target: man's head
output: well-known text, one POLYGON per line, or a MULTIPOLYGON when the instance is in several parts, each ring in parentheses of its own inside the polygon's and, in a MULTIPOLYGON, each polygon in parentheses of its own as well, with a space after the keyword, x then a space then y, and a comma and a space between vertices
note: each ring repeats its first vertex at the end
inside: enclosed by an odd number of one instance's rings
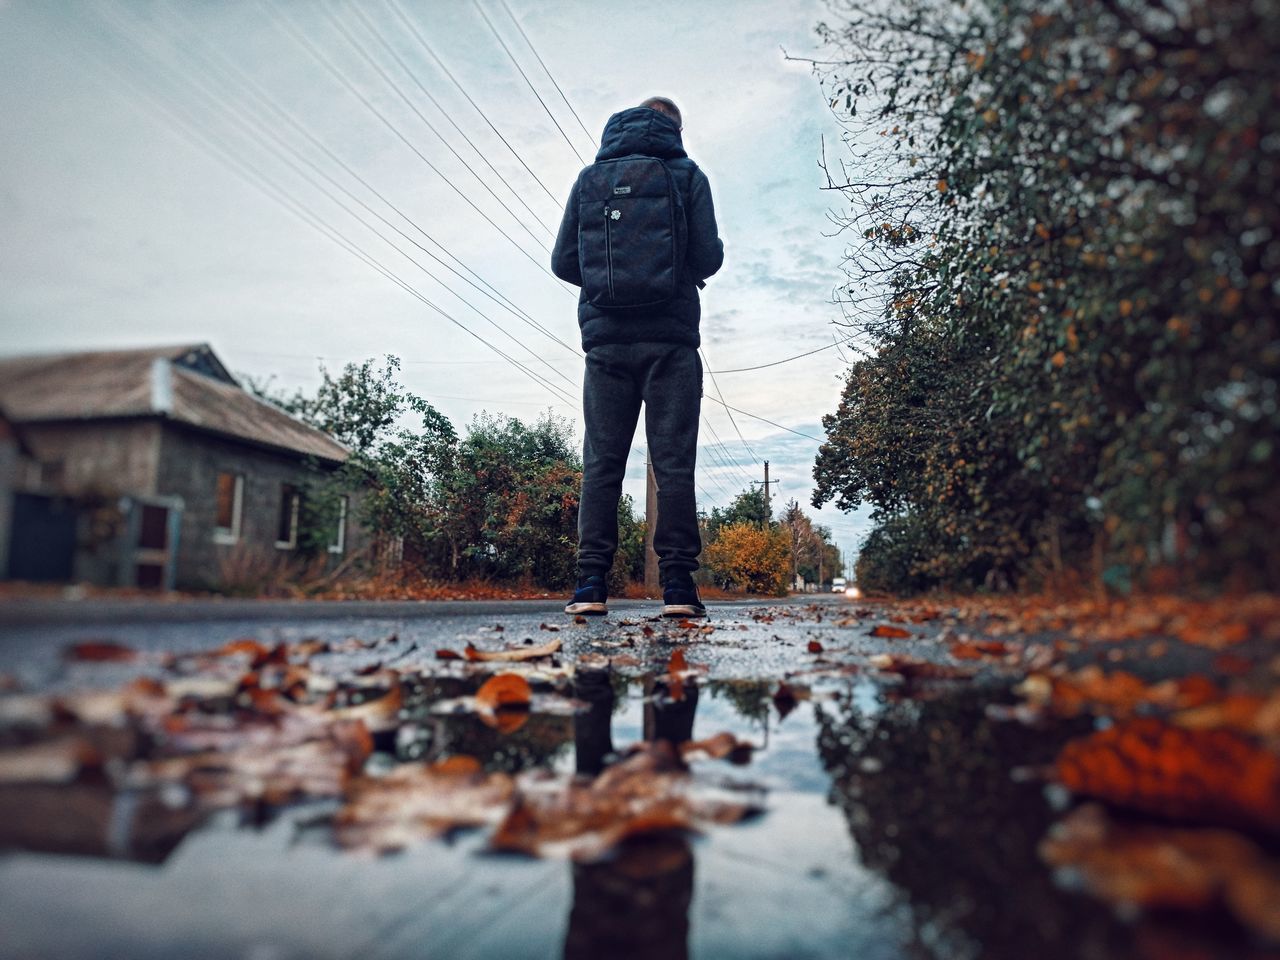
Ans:
POLYGON ((647 99, 639 106, 653 109, 673 119, 681 130, 683 126, 680 110, 672 100, 666 97, 655 96, 647 99))

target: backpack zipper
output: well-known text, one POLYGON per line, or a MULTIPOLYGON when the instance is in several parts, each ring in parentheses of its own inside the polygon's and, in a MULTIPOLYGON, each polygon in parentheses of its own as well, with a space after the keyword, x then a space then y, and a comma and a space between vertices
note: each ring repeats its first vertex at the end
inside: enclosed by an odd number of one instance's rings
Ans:
POLYGON ((610 297, 616 301, 616 295, 614 287, 614 282, 611 251, 611 220, 610 216, 611 210, 607 203, 604 207, 605 231, 605 246, 607 279, 610 297))

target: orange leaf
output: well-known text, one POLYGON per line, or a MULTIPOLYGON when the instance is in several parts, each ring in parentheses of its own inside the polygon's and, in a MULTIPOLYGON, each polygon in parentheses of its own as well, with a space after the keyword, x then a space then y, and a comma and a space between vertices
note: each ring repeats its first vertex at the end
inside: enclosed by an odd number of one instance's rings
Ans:
POLYGON ((668 665, 668 674, 672 676, 685 672, 689 669, 684 653, 682 649, 676 649, 671 655, 668 665))
POLYGON ((527 707, 531 699, 531 689, 527 680, 518 674, 496 674, 487 680, 476 693, 477 704, 483 709, 493 711, 503 707, 527 707))
POLYGON ((64 654, 69 659, 92 662, 125 662, 134 660, 139 657, 138 652, 126 646, 110 641, 88 641, 72 645, 64 654))
POLYGON ((453 650, 445 648, 440 648, 435 651, 436 658, 440 660, 458 660, 463 659, 462 656, 453 650))
POLYGON ((877 626, 871 631, 870 635, 874 637, 902 639, 911 637, 911 633, 908 631, 899 627, 890 626, 881 624, 877 626))
POLYGON ((815 654, 823 652, 824 648, 820 642, 816 640, 810 640, 807 645, 808 652, 815 654))
POLYGON ((1054 765, 1060 782, 1070 790, 1122 806, 1166 816, 1263 829, 1280 835, 1280 759, 1239 734, 1224 730, 1188 730, 1151 718, 1136 718, 1066 743, 1054 765))

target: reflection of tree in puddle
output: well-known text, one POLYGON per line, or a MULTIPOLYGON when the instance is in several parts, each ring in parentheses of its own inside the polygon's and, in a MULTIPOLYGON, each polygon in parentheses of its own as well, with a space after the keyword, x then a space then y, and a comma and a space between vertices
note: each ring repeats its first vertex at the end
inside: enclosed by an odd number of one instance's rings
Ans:
POLYGON ((1083 898, 1060 892, 1036 855, 1037 844, 1054 818, 1036 783, 1017 783, 1010 777, 1010 765, 1048 763, 1068 731, 1049 732, 987 720, 982 711, 991 691, 959 691, 931 702, 896 702, 875 715, 864 714, 846 700, 835 711, 818 708, 820 758, 832 776, 833 798, 844 813, 864 864, 885 876, 903 892, 912 915, 918 955, 944 957, 1125 957, 1126 932, 1104 909, 1083 898))
POLYGON ((1015 765, 1038 766, 1051 762, 1064 741, 1090 726, 1088 719, 1041 729, 987 719, 984 709, 993 691, 973 688, 950 691, 933 700, 898 700, 871 714, 858 709, 853 698, 839 700, 835 708, 817 708, 820 759, 832 776, 833 800, 843 811, 863 863, 891 881, 901 891, 916 934, 909 955, 944 958, 1009 957, 1168 960, 1236 960, 1277 956, 1243 942, 1241 931, 1215 918, 1148 914, 1129 927, 1096 900, 1060 888, 1037 854, 1039 844, 1057 815, 1045 800, 1039 782, 1017 782, 1010 774, 1015 765))

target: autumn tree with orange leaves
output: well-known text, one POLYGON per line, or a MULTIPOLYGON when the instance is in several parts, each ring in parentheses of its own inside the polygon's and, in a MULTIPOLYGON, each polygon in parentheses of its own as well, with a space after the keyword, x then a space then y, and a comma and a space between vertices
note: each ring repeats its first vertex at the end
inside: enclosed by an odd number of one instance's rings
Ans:
POLYGON ((869 352, 851 366, 838 410, 824 419, 827 437, 816 461, 814 505, 871 506, 881 534, 863 548, 863 564, 880 567, 897 590, 943 585, 1024 585, 1080 569, 1118 586, 1170 566, 1199 582, 1280 585, 1280 549, 1272 532, 1280 522, 1280 252, 1280 18, 1248 0, 1178 4, 1124 0, 985 0, 960 6, 945 0, 830 2, 830 19, 819 28, 830 54, 816 68, 835 112, 849 128, 850 158, 826 158, 831 188, 842 196, 849 247, 846 321, 869 352))

